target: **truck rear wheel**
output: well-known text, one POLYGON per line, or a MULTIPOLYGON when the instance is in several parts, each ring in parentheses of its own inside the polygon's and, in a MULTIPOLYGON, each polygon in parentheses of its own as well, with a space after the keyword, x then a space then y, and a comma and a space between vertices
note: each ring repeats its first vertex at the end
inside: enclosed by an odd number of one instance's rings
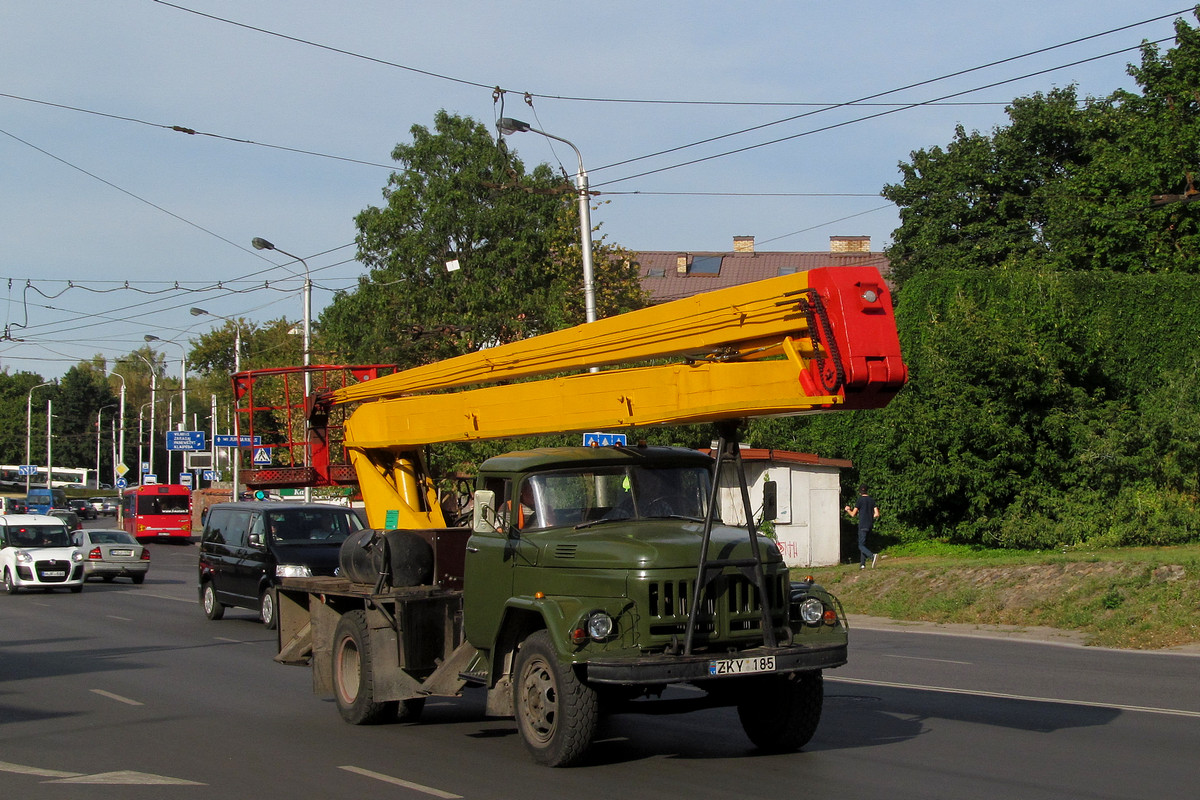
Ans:
POLYGON ((351 724, 375 724, 393 720, 397 717, 398 702, 375 702, 373 691, 373 666, 370 640, 364 610, 354 610, 343 615, 336 626, 332 659, 332 670, 335 699, 339 712, 344 720, 351 724))
POLYGON ((549 766, 568 766, 579 758, 588 748, 596 731, 599 715, 596 691, 580 681, 569 665, 560 666, 549 632, 542 630, 528 636, 519 648, 516 659, 513 705, 518 729, 527 748, 537 762, 549 766))
POLYGON ((774 676, 747 680, 738 704, 738 714, 745 733, 758 748, 770 752, 787 752, 799 749, 810 741, 820 721, 823 703, 823 679, 820 670, 793 676, 774 676))

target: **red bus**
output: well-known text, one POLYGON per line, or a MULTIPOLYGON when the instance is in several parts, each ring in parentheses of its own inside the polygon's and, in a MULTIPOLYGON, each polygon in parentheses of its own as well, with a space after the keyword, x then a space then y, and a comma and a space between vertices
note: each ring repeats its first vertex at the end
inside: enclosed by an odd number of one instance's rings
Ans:
POLYGON ((192 503, 191 488, 176 484, 148 484, 127 489, 122 493, 122 509, 124 530, 139 539, 154 538, 189 538, 192 533, 192 503))

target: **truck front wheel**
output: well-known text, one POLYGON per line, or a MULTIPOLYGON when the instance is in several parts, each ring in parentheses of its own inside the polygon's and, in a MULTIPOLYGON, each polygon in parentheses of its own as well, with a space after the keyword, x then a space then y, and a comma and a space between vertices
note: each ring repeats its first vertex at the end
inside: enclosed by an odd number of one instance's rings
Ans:
POLYGON ((536 761, 547 766, 568 766, 579 758, 590 745, 598 723, 598 699, 595 690, 580 681, 569 665, 560 665, 549 632, 542 630, 532 634, 524 640, 517 653, 514 684, 514 710, 519 731, 526 746, 536 761))
POLYGON ((810 741, 820 721, 823 703, 823 679, 820 671, 787 676, 776 676, 748 679, 740 694, 738 713, 745 733, 756 746, 767 752, 789 752, 799 749, 810 741))
POLYGON ((343 719, 350 724, 374 724, 396 719, 398 702, 375 702, 373 694, 373 668, 371 648, 365 613, 361 610, 354 610, 343 615, 336 626, 332 659, 332 672, 336 704, 343 719))

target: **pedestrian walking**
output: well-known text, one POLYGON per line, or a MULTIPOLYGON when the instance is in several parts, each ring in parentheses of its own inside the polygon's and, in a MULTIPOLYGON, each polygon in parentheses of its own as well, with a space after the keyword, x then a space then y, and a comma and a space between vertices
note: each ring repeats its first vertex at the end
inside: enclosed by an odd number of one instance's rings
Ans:
POLYGON ((867 485, 861 485, 857 488, 859 493, 854 506, 848 505, 844 507, 845 512, 852 518, 857 519, 858 541, 858 546, 860 554, 860 569, 865 569, 867 560, 871 561, 872 568, 877 564, 879 554, 871 552, 867 547, 867 536, 872 531, 874 522, 880 515, 879 508, 869 493, 867 485))

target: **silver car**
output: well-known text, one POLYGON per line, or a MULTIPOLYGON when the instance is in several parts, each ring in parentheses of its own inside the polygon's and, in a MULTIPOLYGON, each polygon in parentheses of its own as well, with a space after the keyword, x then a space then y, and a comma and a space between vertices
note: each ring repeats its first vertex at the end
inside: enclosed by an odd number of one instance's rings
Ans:
POLYGON ((83 556, 84 578, 99 577, 108 583, 119 577, 129 577, 134 584, 143 584, 150 565, 150 552, 130 534, 121 530, 86 529, 73 532, 73 541, 83 556))

